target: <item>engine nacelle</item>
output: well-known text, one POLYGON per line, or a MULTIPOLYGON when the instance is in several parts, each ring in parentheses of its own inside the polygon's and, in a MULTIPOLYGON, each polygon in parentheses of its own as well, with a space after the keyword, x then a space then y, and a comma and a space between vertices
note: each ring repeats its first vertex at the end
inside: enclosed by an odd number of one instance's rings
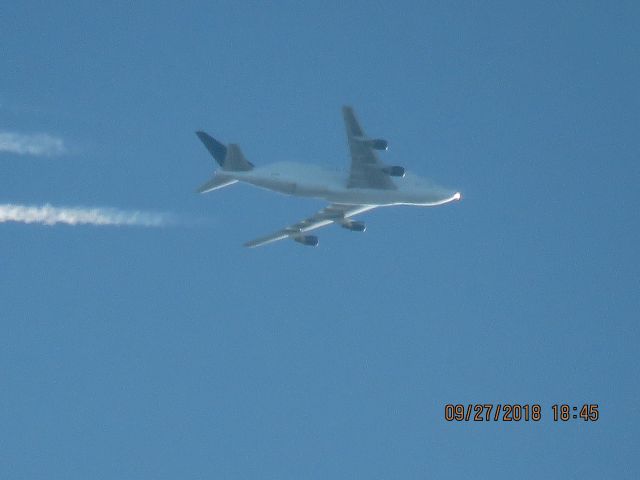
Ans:
POLYGON ((387 150, 388 148, 388 143, 386 140, 382 139, 372 139, 368 141, 368 143, 370 147, 376 150, 387 150))
POLYGON ((383 172, 391 176, 396 177, 404 177, 405 175, 405 168, 400 166, 390 166, 382 169, 383 172))
POLYGON ((388 150, 388 142, 383 139, 373 139, 366 137, 357 136, 352 138, 356 139, 355 140, 363 143, 372 148, 376 150, 388 150))
POLYGON ((346 221, 340 224, 344 228, 352 231, 363 232, 366 230, 366 226, 364 222, 358 221, 346 221))
POLYGON ((297 236, 293 237, 293 240, 304 245, 309 246, 314 246, 314 247, 318 245, 319 241, 317 236, 309 235, 304 235, 300 236, 297 236))

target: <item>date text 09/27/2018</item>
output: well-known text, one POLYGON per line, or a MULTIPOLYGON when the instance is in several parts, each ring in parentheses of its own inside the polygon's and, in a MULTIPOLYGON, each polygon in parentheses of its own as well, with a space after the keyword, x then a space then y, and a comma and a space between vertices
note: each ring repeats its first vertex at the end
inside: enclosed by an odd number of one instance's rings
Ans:
MULTIPOLYGON (((478 403, 474 404, 446 404, 444 410, 444 417, 446 421, 482 422, 480 421, 509 422, 529 421, 538 422, 543 418, 543 408, 538 404, 507 404, 478 403)), ((584 404, 579 405, 557 404, 552 405, 551 410, 553 421, 566 422, 572 420, 595 421, 599 420, 599 404, 584 404)))

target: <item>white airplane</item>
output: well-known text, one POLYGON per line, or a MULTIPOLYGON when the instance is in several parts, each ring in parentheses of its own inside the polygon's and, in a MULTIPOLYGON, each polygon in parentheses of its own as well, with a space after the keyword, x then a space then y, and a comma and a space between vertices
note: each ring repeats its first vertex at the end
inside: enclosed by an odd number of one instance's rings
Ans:
POLYGON ((204 132, 195 132, 222 169, 215 172, 213 178, 197 189, 200 194, 228 186, 240 181, 259 187, 289 195, 326 199, 330 204, 312 216, 272 234, 245 243, 245 247, 255 247, 288 238, 304 245, 318 246, 318 237, 307 233, 335 222, 348 230, 365 232, 365 224, 350 217, 378 207, 398 205, 436 206, 460 200, 462 193, 436 185, 431 181, 406 172, 402 166, 387 166, 379 160, 376 151, 387 150, 388 144, 386 140, 368 137, 360 126, 351 107, 345 106, 343 111, 351 157, 351 167, 348 173, 318 166, 288 162, 280 162, 257 168, 245 158, 237 144, 224 145, 204 132))

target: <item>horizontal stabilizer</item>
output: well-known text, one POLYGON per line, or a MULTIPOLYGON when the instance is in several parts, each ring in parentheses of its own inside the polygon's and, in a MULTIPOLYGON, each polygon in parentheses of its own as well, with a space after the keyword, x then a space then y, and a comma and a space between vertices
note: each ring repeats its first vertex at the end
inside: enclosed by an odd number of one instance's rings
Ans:
POLYGON ((215 175, 211 180, 200 186, 197 190, 198 193, 205 193, 228 186, 237 182, 235 179, 231 179, 225 176, 215 175))

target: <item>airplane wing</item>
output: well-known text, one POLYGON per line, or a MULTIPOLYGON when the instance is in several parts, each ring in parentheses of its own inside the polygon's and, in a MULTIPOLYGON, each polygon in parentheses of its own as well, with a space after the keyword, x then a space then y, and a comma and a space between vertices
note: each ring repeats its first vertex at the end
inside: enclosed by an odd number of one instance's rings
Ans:
POLYGON ((386 167, 379 159, 375 152, 374 145, 378 142, 382 142, 381 148, 386 150, 386 142, 382 140, 373 140, 368 138, 359 124, 351 107, 343 106, 343 113, 351 157, 351 166, 348 184, 348 188, 362 188, 395 189, 397 188, 388 174, 382 170, 386 167))
POLYGON ((374 205, 358 205, 330 204, 312 216, 293 225, 289 226, 270 235, 247 242, 243 245, 251 248, 256 247, 287 238, 291 238, 302 243, 309 245, 317 245, 317 238, 313 237, 309 239, 304 234, 310 231, 330 224, 336 222, 349 224, 348 218, 357 214, 376 208, 374 205), (312 243, 305 243, 307 241, 312 243))

